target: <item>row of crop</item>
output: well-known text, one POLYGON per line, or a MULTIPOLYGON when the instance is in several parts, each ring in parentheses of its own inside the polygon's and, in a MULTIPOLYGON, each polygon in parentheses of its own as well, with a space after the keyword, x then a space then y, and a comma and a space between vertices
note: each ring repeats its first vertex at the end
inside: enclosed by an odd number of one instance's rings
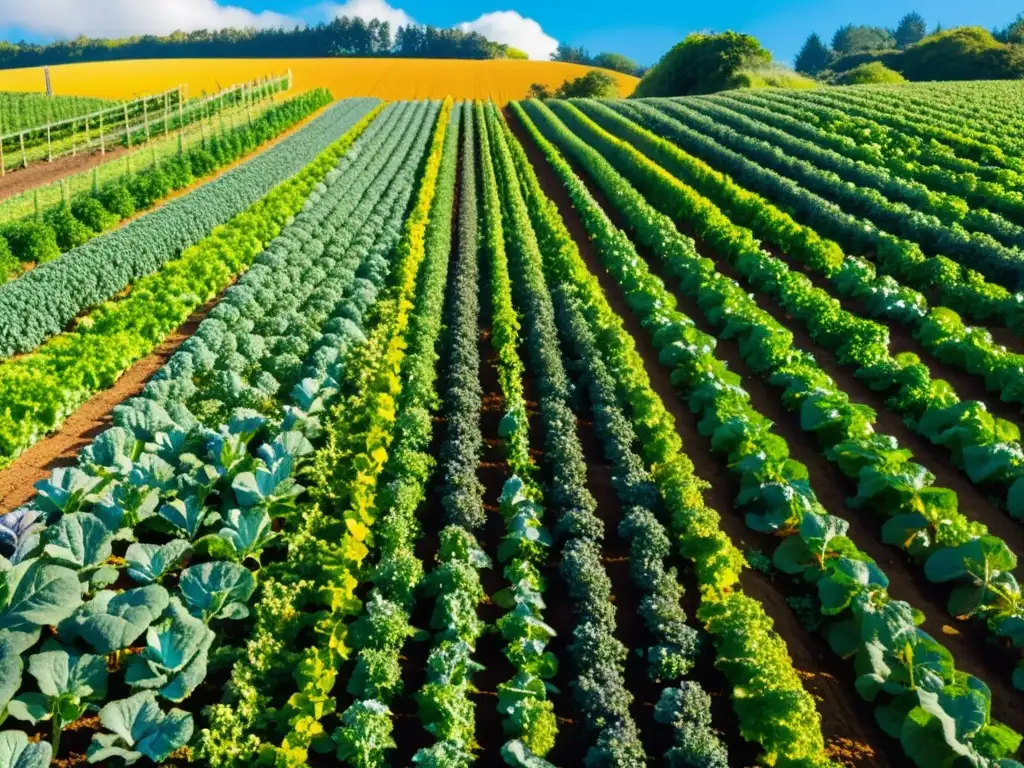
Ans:
POLYGON ((572 685, 575 702, 592 741, 584 759, 589 764, 642 768, 647 760, 637 726, 629 710, 633 697, 625 682, 625 661, 629 650, 616 636, 616 608, 613 603, 611 582, 602 559, 603 523, 596 515, 597 503, 586 486, 586 466, 575 417, 568 404, 572 387, 565 369, 556 326, 554 306, 544 276, 540 248, 514 164, 505 127, 492 103, 485 110, 500 187, 503 191, 506 243, 512 255, 511 266, 515 291, 526 325, 526 344, 531 371, 537 386, 538 413, 544 436, 543 446, 548 510, 554 514, 554 532, 560 546, 559 574, 572 604, 576 619, 568 649, 575 671, 572 685))
MULTIPOLYGON (((834 168, 805 160, 800 150, 789 145, 784 135, 775 129, 759 130, 754 122, 740 115, 731 116, 726 108, 709 105, 694 110, 686 103, 670 103, 665 108, 670 116, 690 124, 730 126, 738 129, 732 135, 745 152, 756 152, 758 162, 792 179, 844 211, 863 218, 874 226, 884 228, 880 234, 894 234, 918 244, 929 253, 945 255, 957 262, 976 270, 1013 291, 1021 286, 1024 273, 1024 254, 1020 250, 1020 227, 992 214, 986 217, 981 209, 971 210, 965 201, 958 199, 958 208, 964 217, 963 222, 955 220, 954 215, 936 216, 934 211, 922 210, 924 206, 892 201, 876 188, 862 186, 865 179, 850 180, 850 173, 838 174, 834 168), (995 232, 1002 242, 991 234, 995 232)), ((952 212, 951 200, 941 202, 952 212)))
POLYGON ((173 157, 129 177, 127 181, 118 180, 107 184, 93 193, 85 193, 34 216, 7 225, 0 230, 0 281, 13 277, 27 264, 41 264, 57 258, 62 254, 80 246, 122 221, 148 209, 174 192, 183 189, 248 154, 331 102, 333 98, 327 89, 316 89, 266 111, 248 125, 242 126, 227 134, 213 137, 208 143, 173 157))
POLYGON ((943 255, 926 256, 918 244, 876 227, 872 221, 847 212, 830 199, 831 191, 826 188, 821 196, 799 185, 795 180, 801 173, 790 170, 801 163, 797 160, 782 159, 769 144, 692 112, 677 110, 673 106, 664 117, 675 119, 672 123, 674 139, 706 158, 725 165, 736 178, 767 195, 783 201, 800 217, 825 235, 845 244, 848 249, 871 254, 882 271, 920 289, 937 295, 942 301, 980 321, 994 321, 1009 327, 1018 333, 1024 333, 1017 297, 1001 285, 989 281, 972 266, 955 261, 943 255), (695 127, 707 132, 707 139, 700 142, 690 141, 695 127))
MULTIPOLYGON (((672 308, 671 296, 632 248, 609 249, 599 242, 602 258, 648 327, 655 316, 670 321, 670 332, 654 336, 663 363, 673 369, 673 379, 701 419, 701 430, 711 437, 713 449, 725 455, 741 489, 736 501, 752 527, 788 535, 774 555, 778 566, 816 586, 827 638, 839 656, 857 656, 858 670, 872 681, 857 687, 862 696, 875 703, 879 723, 887 733, 901 739, 906 754, 917 763, 969 754, 988 765, 1016 751, 1021 736, 990 720, 991 693, 981 681, 955 671, 950 652, 916 626, 923 618, 907 604, 889 597, 884 573, 845 536, 846 523, 822 510, 809 484, 806 468, 789 458, 786 442, 770 432, 771 423, 749 406, 749 396, 740 385, 740 378, 713 355, 715 340, 697 331, 691 320, 672 308), (926 689, 915 685, 915 659, 927 655, 942 660, 926 689), (970 726, 948 727, 966 706, 978 717, 970 726), (876 607, 884 607, 884 621, 879 621, 876 607)), ((712 319, 728 317, 743 293, 698 257, 692 242, 680 237, 670 222, 647 204, 598 153, 570 133, 551 113, 536 109, 555 141, 572 154, 627 218, 638 237, 653 249, 673 252, 673 269, 687 275, 683 290, 696 294, 712 319), (723 306, 714 291, 728 291, 732 285, 732 301, 723 306)), ((773 364, 778 351, 787 362, 798 362, 784 349, 777 351, 776 338, 747 321, 755 315, 740 313, 736 330, 744 359, 757 370, 773 364)))
MULTIPOLYGON (((806 268, 827 278, 840 295, 861 301, 867 313, 874 317, 894 320, 909 327, 921 344, 941 361, 984 379, 987 389, 998 393, 1004 402, 1024 403, 1024 357, 995 342, 987 329, 968 327, 956 312, 943 307, 930 308, 922 294, 901 284, 890 276, 879 278, 873 264, 862 258, 842 255, 834 243, 811 236, 803 238, 788 236, 799 229, 799 225, 787 223, 785 214, 775 215, 780 224, 765 227, 771 220, 762 215, 766 205, 756 197, 743 198, 740 193, 731 197, 730 213, 760 236, 771 241, 806 268)), ((694 139, 698 134, 666 116, 642 109, 620 111, 650 129, 692 148, 699 142, 707 151, 701 153, 707 160, 729 169, 733 179, 742 181, 756 188, 781 190, 787 202, 795 208, 801 199, 814 197, 742 157, 714 145, 710 139, 694 139)), ((826 201, 818 199, 812 202, 822 214, 817 219, 818 231, 834 234, 821 224, 840 217, 829 215, 826 201)), ((841 231, 865 233, 865 227, 852 219, 841 231)), ((703 191, 725 205, 729 199, 705 187, 703 191)), ((1022 513, 1015 504, 1010 511, 1018 517, 1022 513)), ((671 152, 672 160, 685 156, 671 152)))
POLYGON ((787 99, 753 91, 733 91, 728 94, 708 96, 709 100, 734 106, 757 105, 759 109, 767 110, 796 119, 818 129, 817 135, 826 137, 833 148, 844 147, 844 151, 855 153, 857 158, 900 171, 910 168, 923 172, 941 173, 947 171, 978 179, 979 183, 995 185, 1000 188, 1017 189, 1024 183, 1024 175, 1012 170, 982 163, 956 154, 950 147, 937 140, 931 140, 903 132, 862 117, 856 117, 817 102, 787 99))
MULTIPOLYGON (((846 268, 858 274, 873 273, 876 269, 862 257, 845 257, 836 243, 843 243, 850 250, 873 254, 874 261, 886 275, 938 295, 942 301, 980 321, 993 320, 1005 324, 1019 333, 1024 333, 1024 317, 1014 296, 1002 286, 989 282, 979 273, 944 256, 927 257, 918 245, 880 230, 867 221, 844 211, 826 197, 811 192, 771 167, 788 164, 772 146, 690 111, 669 106, 659 111, 639 102, 634 106, 614 105, 617 111, 672 141, 716 168, 727 171, 734 181, 781 203, 820 237, 810 238, 818 254, 814 261, 833 273, 846 268), (823 238, 835 238, 835 243, 823 238)), ((890 283, 881 298, 890 310, 904 308, 895 303, 903 299, 908 313, 915 314, 926 306, 904 295, 906 288, 890 283)))
MULTIPOLYGON (((787 758, 793 765, 828 766, 818 713, 793 667, 784 642, 772 629, 772 623, 758 602, 746 596, 739 587, 739 574, 745 563, 742 555, 719 527, 719 514, 705 506, 701 495, 706 485, 695 476, 671 417, 653 390, 633 341, 605 297, 597 278, 589 272, 564 224, 548 202, 547 231, 551 233, 551 247, 544 248, 545 267, 553 283, 568 287, 579 297, 575 305, 593 330, 593 338, 615 385, 617 397, 639 439, 639 450, 671 517, 671 531, 682 553, 694 563, 702 594, 698 616, 715 645, 720 668, 734 689, 733 702, 744 738, 761 745, 768 762, 787 758)), ((513 110, 566 188, 594 241, 606 252, 628 253, 629 241, 612 223, 555 147, 542 135, 521 105, 513 103, 513 110)), ((650 323, 653 331, 671 332, 667 316, 661 316, 650 323)), ((526 109, 543 123, 543 107, 530 101, 526 109)))
POLYGON ((896 132, 921 139, 926 143, 933 141, 945 146, 958 156, 986 165, 1000 167, 1024 174, 1024 160, 1008 154, 985 138, 971 137, 933 122, 923 121, 916 115, 903 116, 860 105, 844 98, 842 94, 808 91, 800 93, 799 98, 794 99, 784 92, 773 92, 772 98, 791 104, 808 104, 832 108, 852 117, 864 119, 896 132))
MULTIPOLYGON (((27 660, 40 692, 28 692, 4 704, 13 715, 31 722, 53 718, 55 736, 85 712, 87 700, 106 697, 98 676, 59 675, 59 668, 94 664, 75 642, 87 643, 94 652, 119 657, 147 632, 149 647, 115 667, 134 692, 130 698, 107 702, 100 711, 100 722, 115 733, 96 735, 89 750, 90 762, 146 757, 158 763, 192 738, 192 716, 178 709, 164 714, 156 698, 182 703, 204 682, 211 647, 221 633, 232 634, 221 622, 245 619, 257 579, 248 564, 259 564, 263 549, 274 542, 273 521, 288 518, 303 488, 295 480, 310 461, 320 430, 312 404, 335 394, 328 372, 306 379, 288 395, 265 386, 259 399, 263 412, 240 407, 206 427, 187 407, 190 390, 164 386, 175 373, 202 358, 200 366, 231 374, 240 338, 279 308, 273 298, 290 295, 292 284, 281 279, 292 268, 306 273, 317 254, 302 226, 318 227, 349 190, 336 173, 323 193, 252 270, 199 329, 193 349, 180 351, 165 370, 172 374, 148 385, 142 397, 116 408, 115 425, 81 453, 78 469, 56 471, 40 488, 35 502, 4 517, 4 528, 16 533, 9 559, 20 577, 1 612, 5 644, 26 651, 38 641, 39 629, 27 623, 59 625, 61 648, 49 643, 27 660), (78 607, 67 605, 77 599, 79 580, 89 601, 78 607), (123 591, 122 563, 131 582, 143 585, 123 591), (35 673, 46 666, 51 677, 35 673), (42 560, 30 559, 39 548, 42 560), (70 696, 78 709, 67 708, 70 696)), ((330 315, 359 317, 341 291, 329 295, 330 315)), ((353 267, 341 258, 321 270, 320 279, 328 285, 353 267)), ((216 379, 209 378, 200 401, 218 396, 216 379)), ((260 368, 268 356, 251 352, 245 364, 260 368)), ((311 290, 307 300, 328 299, 311 290)))
POLYGON ((1013 135, 1016 126, 1012 126, 1007 130, 1002 129, 1001 124, 1006 121, 1005 115, 1000 119, 986 109, 975 110, 971 118, 960 114, 956 106, 937 107, 914 97, 911 91, 905 97, 895 97, 867 89, 856 88, 841 94, 843 103, 874 111, 880 114, 926 124, 938 124, 961 137, 995 145, 1012 158, 1021 159, 1024 146, 1019 138, 1013 135), (979 118, 983 119, 981 126, 976 122, 979 118))
POLYGON ((151 351, 198 308, 225 288, 234 276, 246 270, 263 247, 278 234, 290 218, 302 208, 308 196, 378 113, 376 108, 355 121, 358 114, 349 113, 341 127, 349 126, 348 132, 303 171, 276 189, 155 272, 138 280, 127 296, 107 302, 80 319, 75 328, 50 340, 31 353, 0 363, 0 378, 3 382, 0 398, 0 465, 5 465, 56 428, 93 394, 111 386, 126 369, 151 351))
MULTIPOLYGON (((348 570, 366 555, 365 530, 351 529, 325 505, 305 502, 287 524, 287 555, 264 570, 252 628, 243 652, 234 657, 227 697, 207 710, 209 727, 201 733, 198 754, 212 766, 243 764, 262 748, 267 749, 303 716, 302 706, 325 709, 330 686, 317 697, 289 695, 319 671, 315 659, 305 662, 299 637, 308 632, 332 631, 334 622, 320 628, 328 609, 359 611, 353 596, 356 580, 348 570), (302 606, 316 606, 319 611, 304 611, 302 606)), ((324 461, 324 454, 334 450, 330 438, 336 420, 350 417, 344 407, 328 410, 332 401, 345 394, 364 369, 371 309, 390 272, 389 256, 400 236, 402 215, 413 192, 415 177, 432 125, 427 106, 397 105, 382 115, 379 131, 361 143, 344 175, 335 181, 345 192, 331 219, 320 218, 310 230, 328 237, 328 249, 310 248, 315 260, 343 259, 351 265, 337 280, 348 286, 333 320, 323 325, 322 344, 311 345, 307 356, 319 386, 299 388, 305 399, 287 417, 316 427, 322 448, 314 458, 310 474, 324 461)), ((302 281, 316 276, 316 266, 307 265, 273 292, 275 311, 268 316, 281 331, 316 312, 316 296, 297 310, 290 298, 293 291, 303 292, 302 281)), ((303 760, 310 739, 322 733, 318 719, 312 719, 305 743, 296 740, 294 755, 303 760)), ((244 291, 242 310, 271 297, 260 291, 244 291)), ((228 313, 241 332, 246 329, 246 312, 228 313)), ((316 500, 322 490, 314 483, 310 490, 316 500)), ((344 651, 344 634, 338 635, 338 652, 344 651)), ((304 332, 296 326, 296 338, 301 342, 304 332)), ((320 284, 331 291, 330 281, 320 284)), ((234 346, 225 338, 226 349, 234 346)))
POLYGON ((900 90, 885 86, 860 88, 856 89, 857 96, 874 102, 892 105, 897 98, 901 104, 922 108, 924 114, 932 115, 940 119, 947 116, 959 124, 986 131, 992 136, 1005 136, 1019 143, 1024 137, 1024 131, 1017 122, 1021 113, 1020 102, 1020 92, 1013 83, 979 83, 977 88, 966 89, 950 84, 937 88, 930 86, 909 88, 900 90))
MULTIPOLYGON (((1015 424, 993 416, 982 402, 961 400, 949 383, 933 380, 930 372, 913 353, 890 354, 886 326, 851 314, 826 292, 815 287, 805 275, 791 271, 779 258, 762 253, 748 231, 736 242, 730 241, 724 251, 746 280, 758 285, 805 326, 816 341, 835 351, 839 364, 855 367, 857 375, 876 391, 889 393, 885 406, 902 417, 915 432, 949 451, 953 461, 976 485, 1002 487, 1007 510, 1015 517, 1021 517, 1021 496, 1024 492, 1021 434, 1015 424)), ((618 152, 621 170, 647 186, 648 191, 658 190, 658 207, 664 212, 686 218, 698 211, 712 238, 721 236, 709 223, 718 215, 708 212, 718 209, 646 157, 652 155, 720 203, 742 223, 756 228, 758 235, 778 244, 784 251, 813 264, 821 263, 829 245, 812 231, 795 224, 789 217, 657 136, 605 109, 602 122, 643 147, 643 152, 618 152)), ((956 325, 939 320, 922 329, 935 347, 945 340, 969 344, 973 337, 957 333, 956 325)), ((603 134, 603 129, 572 107, 557 106, 560 112, 603 134)), ((946 355, 955 355, 955 348, 946 348, 946 355)), ((602 108, 588 106, 590 115, 602 108)))
MULTIPOLYGON (((583 372, 580 386, 587 391, 594 422, 605 458, 612 466, 612 484, 626 514, 618 524, 618 534, 630 543, 630 573, 643 597, 636 610, 656 644, 644 649, 632 649, 647 661, 647 674, 656 685, 679 684, 662 690, 655 718, 675 731, 674 745, 665 756, 671 764, 697 764, 713 768, 726 768, 728 752, 711 729, 710 699, 697 682, 687 679, 699 651, 699 635, 686 624, 686 616, 680 604, 683 591, 674 569, 665 567, 672 543, 655 513, 664 511, 660 495, 641 458, 633 451, 638 438, 617 397, 615 383, 599 351, 594 333, 582 313, 578 293, 555 276, 548 260, 544 267, 567 360, 578 360, 583 372)), ((521 145, 503 125, 542 254, 576 248, 553 203, 545 196, 521 145)), ((591 752, 594 758, 605 757, 614 765, 643 764, 643 753, 631 735, 629 718, 622 716, 620 726, 607 719, 591 752)), ((582 574, 593 571, 592 581, 608 595, 601 563, 594 558, 596 548, 579 538, 566 564, 578 583, 582 574)), ((580 707, 589 713, 614 712, 615 706, 590 703, 581 696, 580 707)), ((600 693, 607 700, 619 696, 623 707, 629 702, 612 684, 600 693)), ((606 608, 590 605, 590 614, 600 617, 606 608)), ((580 660, 600 671, 603 665, 588 659, 580 660)), ((594 690, 582 690, 593 698, 594 690)))
POLYGON ((552 537, 544 521, 544 500, 530 448, 529 424, 524 391, 525 368, 519 354, 521 321, 514 305, 506 243, 508 237, 503 220, 503 205, 483 104, 474 103, 481 175, 481 196, 485 222, 483 246, 490 277, 491 317, 491 344, 497 355, 498 380, 505 411, 499 426, 510 473, 503 485, 497 508, 505 523, 505 533, 498 548, 497 560, 504 564, 503 575, 508 585, 491 599, 506 611, 495 624, 505 644, 503 652, 516 673, 512 678, 497 685, 497 703, 507 740, 501 750, 505 760, 520 754, 523 760, 540 760, 553 748, 558 730, 552 702, 548 698, 549 679, 557 673, 558 659, 546 648, 555 632, 544 620, 546 582, 539 571, 552 545, 552 537))
MULTIPOLYGON (((414 549, 422 531, 417 516, 436 462, 429 453, 436 404, 437 346, 440 337, 452 236, 452 210, 457 169, 460 108, 452 110, 450 118, 442 112, 441 119, 448 120, 435 193, 432 198, 418 290, 407 333, 408 347, 400 369, 402 387, 396 402, 397 413, 389 455, 380 477, 374 517, 379 520, 372 540, 377 557, 367 573, 373 585, 359 618, 350 626, 351 644, 356 651, 356 663, 346 689, 354 700, 341 716, 344 727, 335 731, 338 758, 357 768, 389 765, 388 752, 395 747, 391 702, 403 692, 401 656, 406 641, 415 633, 410 624, 418 590, 423 580, 423 566, 414 549)), ((431 574, 431 587, 443 593, 449 586, 437 571, 431 574)), ((448 555, 454 542, 446 539, 439 554, 448 555)))
POLYGON ((117 102, 100 98, 34 93, 5 92, 0 97, 0 135, 27 128, 33 128, 48 123, 80 116, 103 108, 116 106, 117 102))
POLYGON ((474 658, 478 641, 487 629, 476 613, 486 596, 481 582, 480 571, 493 565, 473 533, 485 525, 483 487, 477 475, 482 453, 483 439, 480 423, 482 403, 481 368, 478 344, 479 304, 479 243, 475 129, 472 104, 462 106, 461 185, 459 192, 458 253, 449 295, 447 320, 448 334, 445 350, 447 376, 442 408, 448 429, 440 452, 442 523, 435 567, 425 581, 425 596, 434 600, 430 623, 433 635, 427 659, 424 685, 415 694, 420 720, 435 742, 421 749, 413 759, 419 765, 458 768, 472 764, 477 739, 472 675, 482 667, 474 658))
POLYGON ((846 157, 851 161, 887 170, 901 178, 926 185, 930 189, 962 197, 971 204, 996 212, 1019 224, 1024 224, 1024 195, 1015 188, 1015 172, 978 166, 970 161, 958 161, 952 169, 935 164, 930 158, 916 158, 906 151, 885 152, 877 145, 860 145, 849 136, 830 130, 830 124, 815 124, 813 112, 777 104, 720 97, 688 101, 694 106, 704 103, 717 104, 785 133, 846 157))
POLYGON ((990 130, 993 135, 1003 135, 1024 138, 1024 130, 1017 123, 1021 114, 1021 92, 1014 81, 992 81, 985 83, 923 83, 902 91, 888 86, 877 86, 858 89, 860 95, 891 100, 894 95, 906 98, 905 103, 925 106, 933 110, 937 109, 967 120, 972 126, 990 130))
MULTIPOLYGON (((954 311, 943 307, 929 307, 923 294, 902 285, 890 276, 879 278, 873 265, 862 257, 844 256, 832 242, 809 236, 804 239, 785 236, 799 225, 786 223, 771 227, 759 227, 764 203, 754 196, 729 211, 734 215, 740 215, 742 224, 753 227, 758 235, 772 241, 806 268, 829 279, 839 294, 861 301, 871 316, 894 320, 911 328, 918 340, 941 361, 983 378, 988 390, 999 393, 1003 402, 1024 403, 1024 356, 996 343, 986 329, 968 327, 954 311)), ((846 219, 831 212, 826 201, 804 191, 754 162, 714 144, 713 140, 660 113, 639 107, 617 110, 650 130, 697 151, 708 161, 728 170, 733 180, 782 198, 793 208, 809 211, 807 217, 820 233, 870 237, 879 235, 851 217, 846 219)), ((697 127, 714 132, 714 124, 701 121, 697 127)), ((1008 301, 1003 306, 1017 307, 1017 301, 1008 301)), ((1019 330, 1019 318, 1010 324, 1019 330)), ((908 250, 915 252, 914 246, 906 243, 908 250)), ((875 238, 876 247, 885 240, 875 238)), ((785 223, 785 214, 776 217, 785 223)), ((672 158, 684 157, 673 152, 672 158)))
MULTIPOLYGON (((396 432, 398 399, 406 383, 399 377, 409 344, 410 324, 418 279, 426 253, 426 230, 437 185, 452 104, 430 104, 430 115, 420 139, 429 139, 411 210, 403 223, 399 208, 383 221, 384 228, 399 229, 402 235, 390 253, 392 268, 388 287, 375 307, 372 329, 350 363, 351 375, 340 402, 329 412, 325 448, 316 456, 312 470, 314 499, 319 512, 331 522, 321 536, 337 548, 333 571, 328 574, 327 609, 315 625, 315 641, 302 650, 297 676, 298 689, 280 713, 286 726, 277 755, 287 765, 305 765, 308 748, 323 752, 333 745, 338 759, 352 759, 356 765, 367 749, 374 746, 374 733, 389 714, 381 702, 357 702, 342 713, 339 724, 328 737, 323 720, 333 712, 335 700, 329 695, 338 681, 339 666, 351 654, 359 633, 379 629, 377 621, 349 622, 350 617, 361 615, 363 608, 353 592, 362 575, 362 566, 373 540, 382 476, 396 432)), ((371 602, 382 609, 383 624, 400 615, 381 603, 379 596, 371 602)), ((306 552, 322 568, 321 552, 306 552)))
POLYGON ((151 273, 209 235, 212 229, 244 211, 282 182, 304 169, 318 154, 379 103, 374 98, 341 101, 293 135, 214 180, 115 231, 98 238, 7 283, 0 286, 0 357, 32 350, 47 338, 63 330, 67 324, 85 309, 114 296, 140 278, 151 273))
MULTIPOLYGON (((857 505, 877 507, 890 517, 882 538, 924 563, 925 574, 934 582, 959 581, 949 600, 951 615, 982 618, 996 637, 1013 638, 1023 608, 1013 573, 1017 559, 1006 543, 956 511, 957 497, 952 490, 932 486, 935 480, 894 437, 876 433, 872 409, 850 403, 848 396, 805 354, 792 347, 792 335, 729 281, 729 290, 714 295, 709 287, 700 297, 714 308, 716 319, 725 311, 738 330, 747 316, 750 329, 773 340, 765 350, 751 347, 752 367, 784 391, 784 405, 799 412, 801 427, 816 433, 824 451, 858 487, 857 505)), ((865 356, 855 348, 858 341, 866 347, 881 345, 885 335, 865 331, 863 322, 836 309, 834 300, 770 255, 760 250, 750 231, 734 226, 713 204, 682 184, 663 182, 672 178, 635 149, 616 157, 617 165, 651 195, 658 194, 659 207, 689 222, 705 241, 715 246, 755 290, 773 296, 790 314, 809 324, 809 330, 843 361, 846 356, 860 363, 865 356), (646 173, 635 174, 634 169, 645 167, 646 173)), ((678 238, 672 256, 665 259, 670 269, 692 287, 692 270, 683 270, 675 263, 698 259, 689 244, 678 238)), ((592 123, 570 122, 605 154, 616 140, 592 123)), ((629 136, 645 150, 644 137, 633 131, 629 136)), ((876 352, 874 368, 882 368, 882 352, 876 352)), ((1024 686, 1024 665, 1015 679, 1024 686)), ((661 255, 664 245, 651 247, 661 255)), ((946 398, 955 397, 946 387, 946 398)))
POLYGON ((983 233, 1010 248, 1024 246, 1024 230, 1019 223, 949 192, 933 191, 920 182, 908 181, 886 169, 849 159, 842 154, 756 121, 726 106, 700 99, 687 101, 651 100, 654 105, 664 109, 671 115, 690 115, 696 112, 770 145, 778 151, 771 167, 786 167, 788 175, 811 190, 828 195, 829 199, 904 236, 920 240, 926 247, 938 240, 953 253, 975 254, 964 250, 978 247, 971 237, 972 233, 983 233), (911 225, 901 220, 908 214, 917 218, 911 225))

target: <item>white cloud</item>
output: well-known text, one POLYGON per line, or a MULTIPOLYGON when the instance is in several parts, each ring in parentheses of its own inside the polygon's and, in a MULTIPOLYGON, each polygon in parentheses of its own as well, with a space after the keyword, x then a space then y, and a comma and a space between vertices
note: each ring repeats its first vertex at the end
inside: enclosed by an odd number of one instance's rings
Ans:
POLYGON ((386 21, 390 23, 392 32, 399 26, 407 26, 415 23, 414 19, 403 9, 393 7, 385 0, 348 0, 342 3, 330 2, 322 3, 319 7, 325 18, 330 19, 343 16, 363 18, 366 22, 375 18, 381 21, 386 21))
POLYGON ((255 13, 240 7, 221 4, 215 0, 0 0, 0 18, 5 26, 31 31, 37 34, 71 38, 82 34, 95 37, 121 37, 140 34, 165 35, 177 30, 216 29, 231 27, 256 27, 260 28, 295 25, 295 19, 269 11, 255 13))
POLYGON ((558 41, 545 33, 539 23, 532 19, 524 17, 514 11, 498 11, 484 14, 474 21, 461 23, 456 26, 464 31, 475 31, 493 41, 506 44, 526 52, 531 59, 547 60, 557 47, 558 41))

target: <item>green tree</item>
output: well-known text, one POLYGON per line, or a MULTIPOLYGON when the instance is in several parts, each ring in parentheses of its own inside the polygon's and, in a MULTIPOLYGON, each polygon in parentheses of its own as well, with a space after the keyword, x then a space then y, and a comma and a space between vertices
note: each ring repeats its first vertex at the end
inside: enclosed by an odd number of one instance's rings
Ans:
POLYGON ((693 33, 677 44, 653 67, 646 73, 634 92, 634 97, 675 96, 709 93, 735 87, 735 78, 741 70, 766 68, 771 62, 771 53, 763 48, 754 36, 729 31, 719 34, 693 33))
POLYGON ((551 92, 547 85, 540 83, 532 83, 529 87, 527 94, 527 98, 538 99, 547 99, 551 98, 551 92))
POLYGON ((1020 44, 1024 44, 1024 12, 1017 15, 1014 21, 1004 29, 994 31, 993 36, 999 41, 1005 43, 1020 44))
POLYGON ((886 28, 848 24, 838 29, 832 40, 832 47, 836 54, 840 56, 858 52, 891 49, 896 47, 896 42, 891 33, 886 28))
POLYGON ((812 33, 807 39, 797 56, 795 62, 795 69, 799 72, 811 75, 816 75, 828 67, 831 57, 831 50, 826 47, 817 33, 812 33))
POLYGON ((612 52, 602 52, 591 59, 590 64, 607 69, 633 75, 640 71, 640 66, 633 60, 621 54, 612 52))
POLYGON ((585 48, 571 46, 565 43, 559 43, 557 49, 551 56, 551 60, 563 62, 587 64, 590 58, 588 53, 585 48))
POLYGON ((599 70, 592 70, 583 76, 570 80, 565 81, 556 91, 554 96, 561 99, 576 98, 609 98, 617 96, 617 82, 614 77, 607 73, 599 70))
POLYGON ((902 49, 920 41, 927 35, 927 27, 925 19, 918 12, 912 12, 907 14, 901 19, 897 28, 894 33, 894 36, 897 47, 902 49))

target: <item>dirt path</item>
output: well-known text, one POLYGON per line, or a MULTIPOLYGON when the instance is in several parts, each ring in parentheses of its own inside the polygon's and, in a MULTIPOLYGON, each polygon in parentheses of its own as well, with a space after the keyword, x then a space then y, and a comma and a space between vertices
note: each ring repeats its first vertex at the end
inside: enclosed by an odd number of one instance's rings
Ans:
POLYGON ((26 191, 93 168, 130 152, 136 152, 120 144, 116 144, 107 149, 105 155, 98 150, 59 157, 50 162, 42 161, 31 162, 25 169, 20 166, 20 156, 5 154, 6 172, 0 179, 0 200, 6 199, 26 191))
MULTIPOLYGON (((784 586, 753 570, 746 570, 741 583, 747 594, 762 603, 787 645, 795 666, 800 672, 807 690, 815 696, 822 719, 822 729, 831 751, 838 757, 843 753, 846 764, 858 766, 896 766, 906 762, 899 745, 884 735, 876 725, 871 708, 854 693, 852 668, 838 660, 819 637, 804 630, 796 615, 786 602, 786 591, 784 586)), ((738 489, 725 465, 710 452, 710 441, 698 434, 696 417, 685 407, 672 386, 669 373, 659 362, 650 338, 628 306, 618 285, 602 266, 598 254, 562 185, 515 117, 509 113, 509 124, 526 150, 546 192, 556 203, 591 272, 597 276, 609 302, 633 338, 653 387, 674 419, 696 473, 711 485, 705 496, 707 503, 722 514, 722 528, 740 548, 746 551, 759 548, 766 551, 775 544, 775 539, 752 532, 731 508, 738 489)), ((614 212, 599 191, 591 187, 595 197, 614 218, 614 212)))
POLYGON ((47 477, 53 469, 74 464, 79 451, 93 440, 98 434, 112 425, 112 410, 120 403, 139 394, 149 380, 169 359, 185 340, 189 338, 223 294, 220 294, 191 315, 185 323, 172 333, 149 355, 139 360, 124 373, 112 387, 93 396, 67 419, 58 431, 40 441, 20 456, 8 467, 0 472, 0 513, 8 511, 30 500, 35 493, 34 483, 47 477))

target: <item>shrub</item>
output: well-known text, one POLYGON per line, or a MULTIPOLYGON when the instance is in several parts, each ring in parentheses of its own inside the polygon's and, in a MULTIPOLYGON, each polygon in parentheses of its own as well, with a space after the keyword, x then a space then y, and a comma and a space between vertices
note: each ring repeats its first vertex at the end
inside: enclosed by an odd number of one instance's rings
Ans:
POLYGON ((61 251, 66 252, 86 243, 95 235, 94 231, 80 221, 76 219, 68 205, 63 204, 47 211, 44 215, 44 221, 52 228, 61 251))
POLYGON ((988 79, 1015 79, 1024 76, 1024 56, 1018 46, 1000 43, 985 29, 978 27, 960 27, 935 34, 908 48, 900 57, 898 68, 908 80, 965 80, 988 79))
POLYGON ((107 210, 98 198, 88 195, 83 195, 74 199, 71 204, 71 211, 76 218, 92 230, 96 232, 103 232, 115 226, 121 220, 118 215, 107 210))
POLYGON ((125 219, 134 215, 137 209, 134 198, 124 181, 118 181, 105 186, 99 196, 100 201, 107 210, 116 215, 121 219, 125 219))
POLYGON ((189 151, 187 156, 190 164, 193 176, 197 178, 205 176, 213 172, 217 166, 217 161, 209 152, 200 147, 195 147, 189 151))
POLYGON ((14 256, 23 262, 32 262, 43 263, 58 257, 61 252, 53 229, 40 218, 32 217, 13 224, 3 233, 14 256))
POLYGON ((880 83, 899 83, 907 81, 900 73, 890 69, 880 62, 876 61, 860 65, 842 74, 838 79, 839 83, 845 85, 880 83))
POLYGON ((719 34, 693 33, 676 45, 652 68, 648 71, 633 93, 634 97, 678 96, 709 93, 734 87, 736 75, 742 70, 758 70, 771 64, 771 55, 753 36, 732 32, 719 34))
POLYGON ((557 90, 553 96, 564 99, 573 98, 614 98, 617 94, 617 83, 614 77, 605 72, 598 70, 592 70, 581 77, 565 81, 557 90))
POLYGON ((19 272, 20 266, 17 258, 13 253, 7 241, 4 237, 0 236, 0 281, 9 279, 19 272))

